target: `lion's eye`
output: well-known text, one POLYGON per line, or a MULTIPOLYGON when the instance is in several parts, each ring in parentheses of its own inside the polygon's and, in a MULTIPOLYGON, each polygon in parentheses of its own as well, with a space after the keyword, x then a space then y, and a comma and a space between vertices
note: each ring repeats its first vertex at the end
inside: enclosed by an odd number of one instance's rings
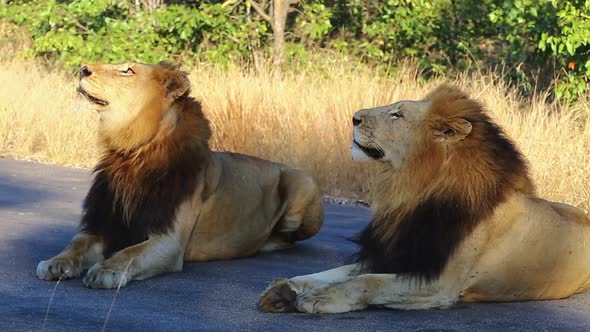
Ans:
POLYGON ((135 74, 135 73, 131 67, 128 67, 128 68, 124 70, 120 70, 120 72, 127 75, 131 75, 135 74))
POLYGON ((395 119, 399 119, 399 118, 403 117, 403 116, 400 111, 395 111, 397 112, 393 112, 389 113, 389 117, 395 120, 395 119))

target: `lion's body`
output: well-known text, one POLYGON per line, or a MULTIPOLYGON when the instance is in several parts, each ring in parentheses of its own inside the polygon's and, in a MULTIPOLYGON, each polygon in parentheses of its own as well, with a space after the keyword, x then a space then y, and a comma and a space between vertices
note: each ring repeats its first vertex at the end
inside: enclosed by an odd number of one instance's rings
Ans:
POLYGON ((272 245, 269 240, 272 234, 278 242, 284 233, 283 242, 287 243, 308 238, 319 230, 322 210, 321 201, 315 182, 301 172, 281 165, 245 155, 229 153, 215 153, 211 163, 215 164, 213 172, 207 174, 207 184, 213 192, 200 208, 201 214, 191 234, 192 241, 188 244, 185 254, 185 260, 198 261, 216 259, 225 259, 255 254, 267 244, 272 245), (239 202, 239 208, 227 208, 239 202), (313 223, 301 223, 301 220, 313 220, 313 223))
POLYGON ((85 200, 80 232, 63 252, 49 260, 39 263, 37 274, 43 280, 78 277, 86 268, 90 268, 84 279, 86 285, 93 288, 112 288, 125 285, 130 280, 147 278, 161 273, 181 270, 184 261, 202 261, 237 258, 290 247, 297 241, 310 237, 318 232, 323 220, 323 208, 319 188, 311 177, 303 172, 284 165, 240 154, 210 151, 208 144, 211 130, 198 102, 188 96, 190 83, 183 73, 168 65, 147 65, 133 64, 120 70, 116 65, 98 65, 82 68, 79 103, 99 111, 101 118, 99 134, 103 154, 94 171, 96 176, 85 200))
POLYGON ((512 142, 490 118, 479 104, 458 90, 443 85, 421 101, 403 101, 392 105, 356 112, 353 122, 355 126, 353 154, 356 158, 376 160, 382 169, 376 178, 375 199, 375 213, 372 221, 355 241, 361 246, 354 264, 311 275, 275 280, 262 295, 260 305, 263 311, 297 311, 323 313, 344 312, 374 306, 403 309, 448 308, 460 302, 511 301, 541 300, 565 298, 590 287, 590 220, 581 210, 565 204, 549 202, 539 198, 529 177, 527 163, 512 142))
POLYGON ((546 300, 566 298, 575 293, 585 291, 590 285, 590 264, 586 264, 590 259, 590 221, 580 209, 516 193, 506 201, 497 207, 491 220, 485 220, 463 244, 447 268, 449 279, 464 280, 458 287, 460 294, 459 300, 465 302, 546 300))

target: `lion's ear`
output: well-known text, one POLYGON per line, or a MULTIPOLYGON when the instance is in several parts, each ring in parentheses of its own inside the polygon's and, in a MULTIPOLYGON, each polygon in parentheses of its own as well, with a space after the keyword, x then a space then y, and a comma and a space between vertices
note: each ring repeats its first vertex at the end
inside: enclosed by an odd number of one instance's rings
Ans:
POLYGON ((190 82, 185 72, 179 71, 170 71, 166 77, 164 82, 166 89, 166 97, 170 98, 174 100, 183 95, 189 90, 190 86, 190 82))
POLYGON ((472 124, 468 121, 462 118, 453 119, 439 123, 433 128, 435 140, 439 142, 450 144, 456 143, 462 140, 470 134, 472 130, 472 124))

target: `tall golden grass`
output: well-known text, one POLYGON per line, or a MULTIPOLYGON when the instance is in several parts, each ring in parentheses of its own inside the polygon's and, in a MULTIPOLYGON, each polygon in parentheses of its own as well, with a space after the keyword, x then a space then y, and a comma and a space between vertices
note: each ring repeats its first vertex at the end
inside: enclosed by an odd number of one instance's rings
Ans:
MULTIPOLYGON (((354 69, 344 65, 335 64, 312 71, 286 75, 282 78, 246 72, 236 69, 221 71, 206 67, 190 68, 193 95, 203 101, 206 114, 213 124, 214 132, 212 147, 219 150, 236 151, 286 163, 312 172, 330 195, 354 198, 364 198, 367 186, 367 167, 352 161, 349 150, 351 135, 351 116, 358 109, 391 103, 401 99, 421 98, 443 78, 421 83, 417 79, 417 66, 408 64, 393 77, 381 78, 369 69, 354 69)), ((451 82, 461 87, 488 106, 497 120, 516 141, 531 163, 533 176, 542 196, 548 199, 565 202, 590 210, 590 97, 569 107, 548 100, 544 95, 521 99, 499 78, 491 74, 480 73, 455 79, 451 82)), ((90 167, 96 160, 96 114, 73 111, 76 78, 59 71, 50 71, 37 63, 8 60, 0 63, 0 155, 64 165, 90 167)))

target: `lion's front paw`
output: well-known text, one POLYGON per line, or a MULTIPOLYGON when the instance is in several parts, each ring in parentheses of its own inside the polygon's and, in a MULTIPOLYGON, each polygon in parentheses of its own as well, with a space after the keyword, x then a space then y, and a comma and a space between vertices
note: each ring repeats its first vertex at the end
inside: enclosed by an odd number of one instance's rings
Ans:
POLYGON ((295 291, 290 288, 288 279, 275 279, 267 288, 260 297, 259 304, 259 309, 264 312, 292 312, 296 311, 296 301, 297 295, 295 291))
POLYGON ((38 264, 36 272, 39 279, 51 281, 50 280, 66 279, 75 278, 80 276, 82 272, 82 268, 81 264, 79 260, 73 259, 58 257, 43 261, 38 264))
POLYGON ((298 297, 296 306, 298 311, 308 313, 318 314, 325 313, 343 313, 363 309, 367 306, 360 302, 355 300, 355 298, 350 296, 351 294, 346 295, 342 290, 334 287, 327 287, 310 291, 310 292, 300 294, 298 297))
POLYGON ((127 274, 123 271, 116 269, 112 269, 106 268, 101 264, 96 264, 89 270, 83 280, 84 283, 87 287, 97 289, 110 289, 114 288, 123 287, 127 284, 128 280, 127 274))

